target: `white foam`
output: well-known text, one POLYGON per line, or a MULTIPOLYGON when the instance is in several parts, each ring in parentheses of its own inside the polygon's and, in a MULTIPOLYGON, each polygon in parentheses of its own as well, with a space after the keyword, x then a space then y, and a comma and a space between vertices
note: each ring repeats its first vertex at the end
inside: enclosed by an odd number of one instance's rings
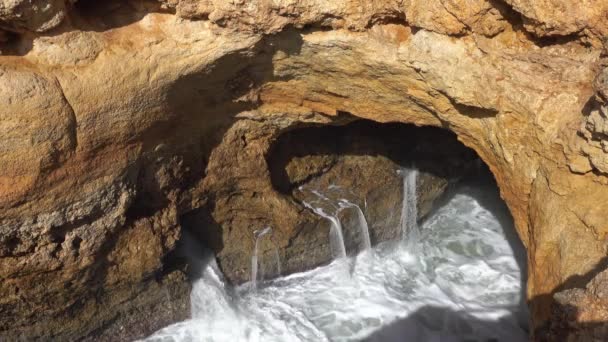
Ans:
MULTIPOLYGON (((459 341, 466 338, 473 340, 526 341, 527 333, 519 324, 515 314, 522 311, 521 273, 500 221, 471 195, 475 189, 467 189, 456 195, 421 226, 416 255, 412 255, 405 244, 395 243, 382 244, 353 258, 342 258, 329 265, 306 272, 291 275, 263 284, 255 293, 245 284, 231 291, 227 290, 215 262, 208 263, 201 278, 194 282, 191 298, 193 319, 166 327, 149 337, 147 341, 354 341, 367 338, 378 341, 459 341)), ((526 321, 525 316, 518 321, 526 321)))

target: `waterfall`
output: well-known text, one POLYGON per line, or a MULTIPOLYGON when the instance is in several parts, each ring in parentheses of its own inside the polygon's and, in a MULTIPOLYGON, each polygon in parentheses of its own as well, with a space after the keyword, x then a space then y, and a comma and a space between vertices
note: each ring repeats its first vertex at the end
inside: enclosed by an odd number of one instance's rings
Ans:
MULTIPOLYGON (((528 341, 527 312, 521 285, 524 279, 511 243, 505 237, 509 222, 498 218, 509 214, 506 208, 496 216, 485 208, 501 204, 498 193, 488 197, 478 183, 468 186, 461 186, 454 197, 421 225, 420 230, 425 232, 425 238, 416 242, 418 251, 414 254, 409 243, 380 243, 374 251, 309 270, 261 283, 261 274, 278 254, 273 252, 269 244, 279 232, 266 228, 254 231, 255 245, 252 260, 252 283, 259 277, 258 289, 251 291, 251 283, 234 287, 225 282, 211 252, 204 252, 202 261, 191 260, 194 269, 201 269, 201 277, 195 280, 191 293, 192 318, 166 327, 148 338, 146 342, 174 341, 178 342, 197 341, 221 342, 226 341, 263 342, 304 341, 383 341, 387 340, 412 341, 528 341)), ((308 202, 323 210, 321 214, 335 218, 340 208, 349 208, 353 224, 358 224, 353 203, 360 203, 361 209, 367 215, 364 204, 341 194, 330 193, 327 201, 318 196, 309 197, 308 202)), ((414 224, 416 171, 403 170, 403 220, 395 222, 395 229, 414 224)), ((200 253, 200 246, 192 245, 194 259, 200 253)), ((416 230, 406 230, 408 242, 416 230)), ((525 249, 518 244, 521 258, 525 258, 525 249)), ((184 242, 196 243, 193 238, 184 242)))
MULTIPOLYGON (((258 266, 259 266, 258 261, 258 251, 259 243, 263 236, 272 232, 271 227, 266 227, 262 229, 254 231, 254 238, 255 240, 254 249, 251 261, 251 285, 253 289, 257 288, 258 266)), ((278 252, 277 255, 278 257, 278 252)))
POLYGON ((342 227, 341 223, 337 217, 328 214, 321 208, 317 208, 308 203, 304 202, 302 203, 318 215, 329 220, 331 224, 330 231, 330 246, 333 258, 342 258, 346 257, 346 249, 343 236, 342 227))
MULTIPOLYGON (((334 258, 338 257, 339 258, 346 258, 346 250, 343 235, 342 227, 341 223, 338 218, 328 215, 324 216, 331 221, 330 238, 330 245, 334 258)), ((324 214, 322 210, 318 213, 323 216, 322 213, 324 214)))
MULTIPOLYGON (((355 227, 359 233, 360 239, 359 251, 371 249, 371 243, 369 229, 367 221, 362 209, 358 204, 354 203, 356 197, 352 191, 340 187, 336 185, 329 185, 327 189, 328 197, 318 190, 299 188, 299 190, 313 196, 313 200, 309 202, 303 201, 303 205, 311 210, 318 215, 330 221, 331 225, 330 230, 330 245, 333 258, 341 258, 346 256, 346 249, 342 224, 338 216, 341 211, 345 209, 352 209, 356 210, 355 227)), ((365 207, 367 204, 364 200, 365 207)))
POLYGON ((354 208, 357 212, 358 226, 361 237, 362 245, 360 250, 367 250, 371 249, 371 241, 370 237, 368 224, 364 214, 360 207, 356 204, 352 203, 345 199, 341 199, 339 202, 340 208, 354 208))
POLYGON ((274 248, 274 254, 276 266, 277 271, 277 275, 275 276, 281 276, 282 273, 281 268, 280 257, 278 251, 278 250, 275 245, 274 248))
POLYGON ((416 244, 418 237, 417 214, 417 200, 416 187, 418 172, 415 168, 407 169, 397 171, 403 176, 403 196, 401 216, 401 220, 402 238, 406 241, 408 245, 412 246, 416 244))

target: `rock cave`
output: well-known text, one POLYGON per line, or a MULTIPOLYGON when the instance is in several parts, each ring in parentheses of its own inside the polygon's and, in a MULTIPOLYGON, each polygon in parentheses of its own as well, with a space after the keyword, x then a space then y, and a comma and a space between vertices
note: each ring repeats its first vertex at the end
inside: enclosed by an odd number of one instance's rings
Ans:
MULTIPOLYGON (((225 280, 228 296, 242 296, 242 305, 256 310, 259 300, 290 299, 288 290, 275 290, 284 282, 303 292, 328 283, 338 291, 356 291, 336 285, 320 270, 335 270, 341 259, 349 274, 365 283, 369 280, 357 267, 368 267, 370 274, 403 277, 381 290, 406 307, 409 279, 423 273, 428 278, 416 287, 428 292, 446 285, 459 272, 433 253, 444 251, 458 255, 505 251, 489 230, 470 250, 450 243, 428 226, 447 227, 442 218, 477 203, 500 203, 469 218, 492 225, 505 221, 508 241, 522 243, 517 271, 504 273, 526 293, 510 299, 524 315, 501 325, 478 324, 481 333, 500 331, 499 327, 522 326, 527 339, 538 341, 583 341, 608 339, 608 269, 607 259, 608 207, 608 1, 590 0, 583 5, 569 0, 436 0, 256 1, 190 0, 12 0, 0 4, 0 340, 153 340, 164 327, 178 327, 206 312, 198 290, 220 297, 206 280, 218 278, 186 254, 194 240, 209 250, 203 259, 214 264, 225 280), (414 267, 409 254, 388 254, 382 247, 369 254, 364 249, 396 241, 420 224, 419 253, 434 255, 414 267), (494 201, 477 192, 482 181, 501 196, 494 201), (259 291, 240 292, 259 278, 259 291), (455 197, 469 204, 449 207, 455 197), (503 218, 487 221, 490 212, 503 218)), ((356 339, 389 341, 393 338, 430 339, 436 335, 411 335, 420 322, 433 327, 433 319, 468 335, 462 316, 426 305, 412 308, 414 319, 356 339)), ((492 281, 467 275, 468 293, 491 287, 492 281)), ((321 317, 301 324, 313 337, 327 320, 321 317)), ((363 328, 342 322, 330 331, 337 336, 363 328)), ((468 215, 453 219, 469 235, 468 215)), ((420 292, 433 299, 450 293, 420 292)), ((480 264, 472 258, 461 269, 480 264)), ((345 308, 359 302, 342 299, 345 308)), ((362 325, 376 325, 370 317, 362 325)))

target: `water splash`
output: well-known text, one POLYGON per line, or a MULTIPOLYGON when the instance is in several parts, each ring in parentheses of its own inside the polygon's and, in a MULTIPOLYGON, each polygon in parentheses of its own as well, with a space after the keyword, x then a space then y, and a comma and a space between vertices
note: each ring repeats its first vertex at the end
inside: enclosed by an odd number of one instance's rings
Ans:
MULTIPOLYGON (((402 243, 383 243, 351 260, 355 265, 351 277, 343 277, 342 273, 351 271, 351 263, 337 262, 312 270, 272 280, 256 291, 248 291, 249 283, 232 289, 225 284, 214 261, 201 263, 202 277, 194 281, 192 293, 192 319, 169 326, 148 338, 148 342, 225 341, 275 342, 290 341, 326 341, 345 342, 365 340, 372 334, 371 341, 527 341, 526 321, 525 298, 521 291, 522 273, 503 228, 512 229, 512 222, 502 222, 485 208, 494 206, 478 202, 485 190, 476 186, 462 190, 423 223, 425 234, 420 236, 418 258, 412 258, 412 252, 402 243)), ((496 192, 489 200, 499 203, 500 199, 496 192)), ((518 254, 525 259, 525 251, 521 245, 518 254)))
POLYGON ((402 231, 402 239, 411 247, 415 247, 419 238, 417 219, 418 212, 417 211, 417 195, 416 190, 418 173, 417 169, 404 169, 396 171, 403 177, 403 198, 401 216, 400 222, 402 231))
POLYGON ((340 199, 339 204, 341 209, 348 208, 354 208, 357 212, 357 221, 362 243, 361 250, 367 250, 371 249, 371 241, 370 237, 368 224, 364 214, 360 207, 356 204, 352 203, 345 199, 340 199))

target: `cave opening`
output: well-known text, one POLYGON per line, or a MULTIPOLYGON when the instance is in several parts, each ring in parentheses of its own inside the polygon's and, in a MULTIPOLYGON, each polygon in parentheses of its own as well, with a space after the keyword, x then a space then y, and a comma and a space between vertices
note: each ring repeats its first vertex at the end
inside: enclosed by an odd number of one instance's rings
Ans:
POLYGON ((213 204, 187 216, 185 226, 211 250, 192 264, 196 272, 191 300, 194 324, 178 324, 159 331, 155 336, 174 335, 248 340, 252 338, 302 340, 354 340, 389 341, 446 339, 451 340, 528 340, 528 313, 525 301, 526 267, 525 251, 491 172, 474 151, 464 146, 453 133, 439 128, 356 120, 341 125, 297 125, 272 132, 265 150, 260 154, 253 153, 260 146, 238 140, 231 154, 245 167, 249 159, 264 158, 266 181, 257 183, 246 177, 236 177, 228 183, 231 187, 213 194, 213 204), (223 329, 236 321, 238 328, 223 329))
POLYGON ((317 195, 306 190, 314 188, 316 192, 326 189, 348 189, 344 191, 335 191, 333 200, 338 201, 340 196, 346 196, 359 207, 366 207, 370 222, 370 240, 374 245, 380 242, 398 238, 401 233, 399 220, 403 201, 403 183, 406 170, 417 170, 417 222, 431 214, 435 203, 448 189, 468 174, 474 172, 482 165, 474 151, 461 144, 452 132, 432 127, 420 127, 398 123, 380 123, 364 120, 358 120, 347 124, 335 126, 314 126, 299 128, 285 132, 278 137, 269 150, 267 157, 272 185, 279 192, 294 199, 300 204, 312 200, 317 195))

